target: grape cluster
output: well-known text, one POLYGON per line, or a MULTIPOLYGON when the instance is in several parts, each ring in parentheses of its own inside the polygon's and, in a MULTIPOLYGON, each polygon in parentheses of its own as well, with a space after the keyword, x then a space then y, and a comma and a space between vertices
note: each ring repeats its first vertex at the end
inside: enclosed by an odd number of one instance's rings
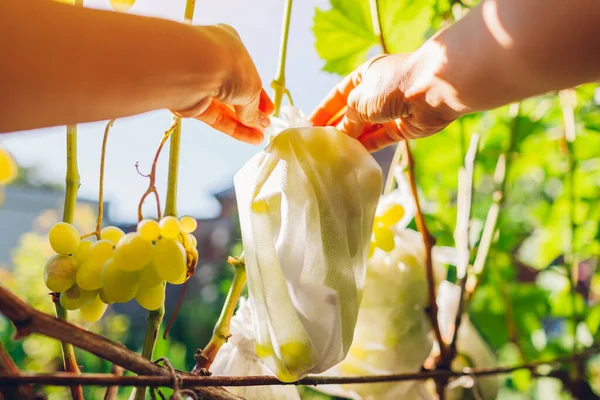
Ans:
POLYGON ((194 272, 198 257, 196 238, 191 234, 197 227, 197 221, 188 215, 179 219, 168 215, 158 222, 150 219, 142 220, 137 227, 137 231, 125 234, 121 229, 110 225, 102 229, 99 240, 81 239, 79 232, 73 225, 63 222, 55 224, 49 231, 49 241, 56 254, 48 260, 44 273, 44 280, 49 289, 60 294, 60 303, 65 309, 73 310, 79 309, 83 318, 91 322, 99 320, 110 303, 124 303, 134 299, 144 308, 150 310, 158 309, 164 302, 165 294, 165 282, 176 284, 184 283, 194 272))
POLYGON ((391 228, 399 222, 403 218, 405 211, 403 206, 397 203, 393 203, 388 205, 376 214, 374 224, 370 247, 369 257, 372 256, 377 247, 386 252, 392 251, 395 247, 394 234, 391 228))

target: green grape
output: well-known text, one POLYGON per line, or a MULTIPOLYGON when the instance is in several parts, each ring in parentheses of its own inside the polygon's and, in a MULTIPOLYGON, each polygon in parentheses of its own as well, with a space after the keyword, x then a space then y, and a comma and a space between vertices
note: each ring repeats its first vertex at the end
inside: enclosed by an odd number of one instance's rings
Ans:
POLYGON ((96 263, 89 260, 80 265, 77 271, 76 278, 76 282, 79 287, 85 290, 96 290, 101 288, 102 284, 102 265, 96 263))
POLYGON ((99 320, 103 315, 107 309, 107 305, 102 301, 98 295, 89 303, 81 307, 80 311, 82 318, 89 322, 95 322, 99 320))
POLYGON ((107 299, 105 294, 102 288, 98 290, 98 293, 99 299, 104 303, 108 305, 109 304, 113 304, 114 302, 107 299))
POLYGON ((177 284, 183 283, 185 281, 187 272, 186 255, 185 249, 181 243, 174 240, 161 239, 156 242, 153 264, 160 278, 170 283, 177 284))
POLYGON ((139 222, 137 226, 137 231, 143 239, 150 241, 158 240, 160 236, 160 230, 158 222, 154 220, 147 219, 139 222))
POLYGON ((151 311, 160 308, 164 304, 165 296, 165 286, 162 282, 157 285, 151 286, 140 285, 135 296, 136 301, 144 308, 151 311))
POLYGON ((78 248, 74 254, 73 255, 76 261, 80 263, 80 264, 85 262, 89 257, 91 252, 91 250, 94 245, 93 241, 87 240, 82 240, 78 248))
POLYGON ((163 238, 170 239, 176 239, 181 231, 179 222, 176 217, 170 216, 162 218, 159 224, 160 229, 160 233, 163 238))
POLYGON ((379 224, 374 228, 373 233, 375 237, 376 246, 387 252, 394 250, 395 245, 393 232, 388 228, 379 224))
POLYGON ((90 303, 96 296, 97 290, 90 291, 82 289, 75 284, 67 290, 62 292, 60 296, 60 303, 65 309, 70 310, 74 310, 79 309, 83 306, 90 303))
POLYGON ((136 292, 139 284, 139 276, 137 272, 125 271, 118 267, 116 263, 113 259, 109 259, 102 267, 102 289, 106 300, 113 302, 124 303, 129 301, 134 298, 136 292))
POLYGON ((132 233, 127 234, 118 244, 115 251, 115 259, 120 268, 126 271, 136 271, 140 269, 151 261, 153 253, 153 244, 149 241, 143 239, 139 233, 132 233))
POLYGON ((56 253, 63 254, 73 254, 78 249, 81 240, 80 235, 76 228, 72 225, 64 222, 59 222, 51 228, 48 235, 51 246, 56 253))
POLYGON ((61 292, 67 290, 74 284, 77 271, 77 265, 73 257, 65 255, 57 254, 50 258, 45 266, 44 275, 44 281, 49 289, 55 292, 61 292))
POLYGON ((105 240, 100 240, 95 243, 91 250, 88 260, 93 262, 99 265, 102 265, 112 256, 114 249, 112 242, 105 240))
POLYGON ((163 281, 158 274, 152 262, 151 262, 146 265, 140 270, 140 285, 149 286, 153 286, 157 285, 163 281))
POLYGON ((403 218, 405 211, 403 206, 399 204, 392 204, 384 211, 382 215, 376 218, 376 221, 382 224, 383 226, 388 227, 392 226, 396 224, 403 218))
POLYGON ((195 231, 197 227, 197 220, 190 216, 185 216, 180 219, 181 232, 182 231, 186 233, 191 233, 195 231))
POLYGON ((197 247, 197 240, 195 236, 189 232, 188 237, 192 247, 195 248, 197 247))
POLYGON ((125 234, 122 230, 117 227, 113 226, 107 226, 101 230, 101 239, 110 241, 113 245, 117 245, 119 241, 125 234))

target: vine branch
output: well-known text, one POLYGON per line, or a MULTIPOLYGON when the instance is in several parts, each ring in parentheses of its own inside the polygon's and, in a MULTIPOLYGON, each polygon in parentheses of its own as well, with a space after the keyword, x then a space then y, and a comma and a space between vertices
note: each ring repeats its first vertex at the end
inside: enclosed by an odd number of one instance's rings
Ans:
POLYGON ((97 240, 101 240, 101 233, 103 218, 103 195, 105 163, 106 151, 108 135, 115 122, 115 119, 111 119, 107 124, 104 132, 101 152, 101 156, 99 178, 98 204, 97 221, 95 231, 85 235, 81 237, 84 238, 96 235, 97 240))
POLYGON ((434 239, 428 230, 424 216, 420 205, 414 170, 415 166, 409 143, 406 139, 402 143, 404 147, 404 156, 405 170, 410 186, 416 209, 415 220, 418 230, 421 234, 425 249, 425 264, 427 279, 429 302, 429 316, 434 332, 440 348, 440 356, 442 360, 447 359, 446 347, 442 337, 437 317, 438 313, 438 309, 436 300, 435 279, 433 268, 432 251, 434 244, 434 239))
MULTIPOLYGON (((63 213, 63 222, 71 224, 73 223, 78 190, 80 185, 80 176, 78 171, 77 158, 77 125, 71 125, 67 127, 66 143, 67 141, 67 159, 66 184, 65 197, 63 213)), ((63 358, 63 362, 65 371, 79 374, 80 370, 75 355, 73 347, 68 343, 61 341, 61 347, 63 358)), ((68 321, 68 312, 58 301, 54 301, 57 318, 64 321, 68 321)), ((81 386, 71 386, 71 392, 73 400, 83 400, 83 392, 81 386)))
MULTIPOLYGON (((180 121, 174 120, 173 124, 166 130, 162 137, 158 147, 152 164, 151 171, 147 176, 149 179, 149 184, 148 188, 141 198, 138 207, 138 219, 139 221, 143 220, 143 216, 142 209, 144 202, 147 196, 154 194, 156 199, 157 207, 157 219, 160 220, 162 213, 159 196, 155 184, 157 163, 161 152, 166 142, 169 138, 172 133, 176 128, 179 125, 180 121)), ((140 174, 144 177, 146 175, 140 174)), ((136 168, 139 166, 136 164, 136 168)))
POLYGON ((449 346, 448 363, 452 362, 455 356, 459 329, 462 321, 462 316, 465 309, 465 296, 467 276, 467 271, 470 261, 469 228, 471 212, 473 189, 473 182, 475 162, 477 155, 480 136, 477 134, 472 134, 469 146, 464 159, 464 167, 459 169, 458 190, 458 202, 457 223, 455 235, 455 239, 459 260, 457 267, 460 291, 459 302, 454 322, 454 329, 449 346))
MULTIPOLYGON (((599 347, 595 346, 589 348, 582 352, 566 357, 543 361, 538 361, 506 367, 502 367, 475 369, 466 368, 462 371, 440 370, 411 373, 359 376, 350 377, 344 376, 310 376, 295 382, 282 382, 272 376, 246 376, 242 377, 230 376, 202 376, 184 375, 180 376, 181 387, 206 388, 217 386, 233 387, 238 386, 261 386, 304 385, 309 386, 339 384, 359 384, 410 381, 421 381, 431 379, 447 379, 465 377, 484 377, 511 373, 518 370, 533 370, 540 366, 550 366, 553 372, 559 370, 561 366, 572 363, 577 359, 593 356, 600 351, 599 347)), ((75 382, 87 385, 108 386, 116 385, 121 386, 150 386, 173 387, 173 378, 169 376, 143 376, 117 376, 110 374, 89 374, 75 375, 67 373, 41 374, 34 374, 26 373, 19 376, 9 375, 0 375, 0 379, 12 384, 33 383, 46 385, 67 386, 75 382)))
POLYGON ((230 323, 246 280, 245 262, 242 254, 239 258, 229 257, 228 261, 235 269, 234 276, 219 318, 214 328, 212 336, 207 346, 202 350, 198 349, 194 357, 196 360, 196 364, 192 370, 192 374, 197 375, 207 375, 210 367, 215 357, 219 350, 228 340, 231 336, 230 329, 230 323))
POLYGON ((492 197, 492 204, 488 211, 484 225, 482 236, 471 271, 467 280, 466 286, 467 300, 471 298, 477 286, 482 273, 494 238, 496 233, 499 216, 505 200, 505 188, 507 173, 509 169, 511 160, 516 148, 519 128, 520 102, 514 106, 509 142, 506 150, 499 156, 494 173, 494 182, 495 188, 492 197))
MULTIPOLYGON (((168 370, 142 357, 119 343, 114 342, 100 335, 82 329, 68 322, 56 318, 37 310, 22 300, 4 286, 0 285, 0 313, 4 314, 13 323, 17 330, 15 338, 19 339, 33 333, 53 338, 82 349, 122 367, 127 370, 140 375, 167 376, 172 382, 173 378, 168 370)), ((219 387, 207 388, 192 385, 195 392, 202 398, 207 398, 219 400, 239 400, 239 397, 233 395, 219 387)), ((182 376, 190 376, 186 373, 177 372, 182 376)), ((71 378, 78 374, 70 374, 71 378)))
POLYGON ((275 79, 270 83, 274 91, 274 116, 278 117, 280 113, 281 103, 284 95, 287 95, 290 103, 293 103, 288 89, 286 88, 285 71, 287 52, 287 48, 292 6, 292 0, 286 0, 285 3, 283 17, 282 29, 280 41, 280 48, 277 71, 275 79))
MULTIPOLYGON (((34 398, 34 394, 31 386, 25 384, 21 385, 17 384, 9 385, 0 384, 0 399, 3 395, 7 399, 19 399, 26 400, 34 398)), ((20 375, 20 371, 4 347, 3 343, 0 340, 0 374, 3 374, 7 376, 16 376, 20 375)), ((0 382, 4 382, 4 380, 0 378, 0 382)))

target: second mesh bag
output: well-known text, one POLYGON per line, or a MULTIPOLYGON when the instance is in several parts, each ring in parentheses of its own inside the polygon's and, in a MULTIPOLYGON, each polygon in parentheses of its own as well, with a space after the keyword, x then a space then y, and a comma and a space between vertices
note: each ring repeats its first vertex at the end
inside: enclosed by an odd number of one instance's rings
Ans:
POLYGON ((289 128, 277 135, 265 149, 250 160, 236 175, 234 180, 240 219, 256 343, 257 354, 281 381, 295 381, 311 373, 322 372, 344 359, 351 344, 361 298, 374 216, 382 185, 381 168, 359 142, 330 127, 289 128))

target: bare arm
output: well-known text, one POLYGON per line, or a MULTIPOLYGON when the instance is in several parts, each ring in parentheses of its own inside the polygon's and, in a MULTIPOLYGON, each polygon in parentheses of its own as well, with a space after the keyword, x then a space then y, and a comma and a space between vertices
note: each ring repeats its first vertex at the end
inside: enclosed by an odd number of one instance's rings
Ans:
POLYGON ((236 33, 228 27, 217 26, 195 27, 166 20, 74 7, 47 0, 3 1, 0 7, 0 53, 3 59, 0 65, 0 132, 92 121, 132 115, 158 109, 185 110, 185 116, 194 116, 240 139, 255 142, 261 139, 266 117, 259 112, 259 101, 270 103, 261 94, 262 85, 255 67, 236 33))
POLYGON ((337 126, 352 137, 357 137, 369 150, 376 150, 400 140, 426 137, 439 131, 463 114, 490 109, 549 91, 563 89, 600 79, 600 0, 484 0, 462 19, 434 36, 413 54, 392 55, 367 63, 355 71, 334 88, 314 112, 310 119, 316 125, 323 125, 347 106, 344 116, 337 126))
POLYGON ((423 53, 441 51, 446 61, 439 67, 438 78, 447 83, 454 89, 458 102, 466 109, 460 111, 476 111, 489 109, 532 96, 571 87, 600 79, 600 2, 596 0, 485 0, 464 18, 432 39, 423 49, 423 53))

